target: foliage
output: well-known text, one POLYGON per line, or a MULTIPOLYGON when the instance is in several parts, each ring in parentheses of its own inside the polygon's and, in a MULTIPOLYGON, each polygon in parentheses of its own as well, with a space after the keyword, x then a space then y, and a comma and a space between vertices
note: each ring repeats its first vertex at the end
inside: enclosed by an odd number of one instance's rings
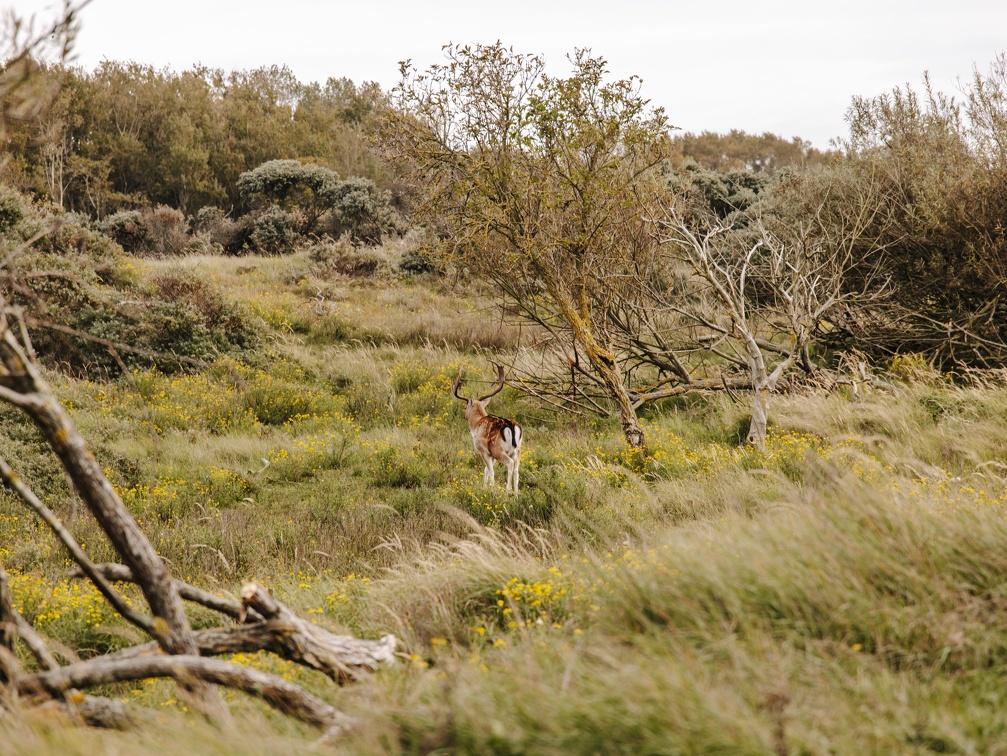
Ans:
POLYGON ((334 185, 338 183, 338 175, 333 171, 318 165, 292 160, 272 160, 240 175, 238 179, 237 188, 242 201, 248 206, 261 209, 275 206, 289 214, 297 214, 301 219, 297 229, 300 234, 310 234, 316 229, 319 219, 331 206, 330 194, 334 185))
MULTIPOLYGON (((903 351, 925 353, 944 367, 1000 365, 1007 350, 1007 272, 1002 261, 1007 260, 1007 195, 1007 149, 1007 59, 1002 54, 985 75, 977 70, 960 101, 935 92, 927 78, 920 93, 907 86, 874 98, 856 98, 850 110, 851 137, 847 145, 848 159, 831 170, 857 179, 859 186, 847 181, 854 193, 870 183, 881 186, 889 200, 890 223, 876 243, 884 248, 884 273, 891 287, 890 307, 856 315, 836 334, 835 345, 859 347, 877 356, 903 351)), ((829 204, 834 214, 849 200, 850 192, 831 194, 829 204)), ((791 217, 801 217, 805 206, 800 195, 794 196, 791 217)))
POLYGON ((221 209, 214 206, 207 206, 200 209, 189 221, 194 236, 207 240, 211 250, 219 250, 229 254, 237 254, 246 246, 250 232, 250 224, 241 220, 232 220, 221 209))
POLYGON ((39 121, 20 120, 12 125, 5 179, 68 210, 102 218, 117 211, 164 203, 192 216, 203 206, 239 206, 238 176, 270 160, 303 157, 347 175, 358 175, 385 182, 389 177, 368 146, 368 134, 382 97, 375 84, 355 85, 347 79, 330 79, 322 85, 300 83, 288 68, 275 66, 227 73, 201 66, 180 73, 133 62, 104 61, 92 72, 52 65, 36 71, 35 86, 50 91, 54 100, 47 116, 39 121))
POLYGON ((149 230, 142 220, 140 212, 135 210, 117 212, 108 216, 97 223, 96 228, 116 242, 125 251, 129 253, 139 253, 145 250, 150 243, 149 230))
POLYGON ((755 174, 771 175, 789 168, 801 168, 825 164, 837 154, 833 152, 822 152, 803 139, 795 137, 788 141, 777 135, 767 132, 760 135, 750 134, 737 129, 733 129, 725 135, 707 131, 697 134, 689 133, 674 137, 673 141, 685 159, 693 161, 709 171, 728 173, 743 171, 755 174))
POLYGON ((768 188, 770 182, 764 175, 747 171, 735 171, 725 172, 706 169, 696 163, 687 163, 682 170, 675 173, 669 178, 670 189, 677 195, 682 194, 687 201, 704 206, 720 219, 727 219, 734 214, 754 210, 759 198, 768 188))
POLYGON ((353 178, 330 185, 325 190, 329 213, 324 225, 328 234, 335 238, 348 234, 354 243, 362 245, 375 245, 381 242, 382 236, 395 230, 395 215, 390 203, 391 196, 389 192, 378 190, 372 181, 362 178, 353 178))
POLYGON ((348 233, 335 240, 328 239, 318 242, 309 249, 309 258, 324 271, 349 276, 372 276, 376 274, 389 272, 391 268, 388 257, 379 248, 369 247, 355 247, 348 233))
POLYGON ((300 223, 298 217, 277 206, 271 206, 243 217, 243 221, 249 230, 244 249, 266 255, 279 255, 291 253, 301 238, 299 231, 300 223))
POLYGON ((130 254, 149 255, 157 257, 178 256, 184 253, 191 242, 186 221, 181 212, 163 205, 142 210, 119 211, 95 223, 97 229, 112 239, 130 254))

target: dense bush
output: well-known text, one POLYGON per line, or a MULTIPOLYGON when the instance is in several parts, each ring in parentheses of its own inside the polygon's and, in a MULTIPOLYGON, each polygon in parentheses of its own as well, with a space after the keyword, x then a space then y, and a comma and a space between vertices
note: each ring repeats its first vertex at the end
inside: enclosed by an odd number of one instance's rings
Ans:
POLYGON ((96 226, 99 231, 112 239, 128 253, 137 254, 144 252, 150 243, 150 239, 147 227, 143 220, 139 211, 133 210, 124 210, 113 214, 97 222, 96 226))
POLYGON ((159 205, 153 208, 144 210, 140 213, 141 220, 147 231, 148 240, 147 253, 159 257, 178 256, 185 252, 191 240, 185 218, 180 211, 163 205, 159 205))
POLYGON ((245 220, 233 220, 222 210, 214 206, 208 206, 200 209, 190 221, 193 234, 198 238, 205 240, 211 251, 221 251, 228 254, 238 254, 243 250, 248 242, 251 231, 251 224, 245 220))
POLYGON ((97 229, 112 239, 130 254, 160 257, 178 256, 185 253, 192 241, 185 218, 178 210, 162 205, 140 210, 120 211, 103 219, 96 224, 97 229))
POLYGON ((15 190, 8 186, 0 184, 0 234, 6 234, 14 229, 25 217, 27 213, 25 197, 15 190))
POLYGON ((296 160, 272 160, 242 174, 238 180, 237 187, 243 202, 249 207, 260 210, 278 208, 299 219, 296 231, 301 234, 309 234, 315 231, 320 217, 329 209, 332 203, 330 193, 339 181, 338 175, 330 169, 312 163, 302 163, 296 160))
POLYGON ((297 217, 277 206, 273 206, 245 217, 244 220, 249 230, 245 248, 249 251, 265 255, 281 255, 293 252, 298 242, 302 237, 298 230, 299 224, 297 217))
POLYGON ((859 238, 849 252, 863 263, 848 282, 848 291, 860 291, 869 285, 887 293, 884 301, 869 309, 846 312, 829 335, 832 347, 856 347, 878 358, 901 352, 922 352, 946 369, 962 366, 1000 367, 1007 356, 1007 104, 1007 61, 1002 56, 986 76, 978 73, 959 101, 932 91, 927 80, 922 96, 908 87, 874 98, 855 100, 850 112, 851 136, 845 157, 822 170, 791 175, 773 189, 773 211, 794 228, 822 223, 820 239, 826 245, 857 227, 859 238))
POLYGON ((380 243, 382 236, 394 230, 395 226, 394 214, 390 202, 390 193, 378 190, 372 181, 361 178, 353 178, 338 183, 326 189, 325 197, 328 202, 329 212, 325 220, 324 228, 329 235, 337 238, 347 233, 357 244, 374 245, 380 243))
POLYGON ((324 239, 313 245, 309 251, 309 257, 324 273, 335 273, 350 276, 370 276, 379 273, 387 273, 391 267, 388 257, 380 248, 370 247, 358 247, 353 244, 349 235, 345 234, 336 240, 324 239))

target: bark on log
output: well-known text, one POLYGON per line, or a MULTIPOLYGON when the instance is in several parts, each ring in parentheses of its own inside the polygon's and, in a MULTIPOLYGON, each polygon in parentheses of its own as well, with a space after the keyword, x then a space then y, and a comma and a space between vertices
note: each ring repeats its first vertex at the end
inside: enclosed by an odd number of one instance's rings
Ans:
POLYGON ((17 691, 23 696, 35 700, 60 696, 68 690, 156 677, 170 677, 182 684, 197 680, 238 690, 257 697, 278 711, 321 728, 333 736, 348 727, 353 721, 327 703, 279 677, 224 661, 193 656, 161 654, 130 659, 99 658, 49 671, 20 677, 17 682, 17 691))
POLYGON ((71 702, 51 700, 39 705, 39 709, 56 709, 62 712, 72 720, 77 720, 93 727, 108 729, 126 730, 136 727, 148 712, 140 708, 131 706, 121 701, 100 696, 83 695, 70 693, 70 697, 75 699, 71 702))
MULTIPOLYGON (((0 563, 0 647, 13 656, 16 636, 16 616, 5 570, 2 563, 0 563)), ((6 665, 0 662, 0 686, 7 685, 13 682, 13 671, 8 669, 6 665)))
MULTIPOLYGON (((358 679, 362 673, 372 671, 380 666, 394 661, 396 639, 390 635, 376 641, 337 635, 305 622, 311 631, 282 619, 273 619, 239 626, 212 628, 195 632, 195 638, 201 657, 242 653, 271 652, 284 659, 322 672, 340 684, 358 679)), ((109 655, 109 659, 126 659, 159 654, 161 651, 155 642, 127 648, 109 655)))
POLYGON ((322 671, 336 681, 341 682, 357 678, 360 667, 372 670, 384 663, 394 663, 397 640, 393 635, 386 635, 378 641, 366 641, 347 636, 338 636, 300 617, 274 598, 253 580, 243 585, 241 593, 243 607, 255 610, 269 621, 281 622, 289 629, 284 635, 275 635, 286 658, 322 671))
MULTIPOLYGON (((357 679, 362 671, 373 671, 382 665, 394 663, 397 640, 392 634, 375 641, 335 634, 300 617, 253 582, 246 583, 242 591, 243 603, 230 601, 175 579, 175 584, 183 598, 208 607, 240 621, 251 619, 250 624, 206 629, 194 633, 200 656, 212 656, 237 653, 253 653, 264 650, 274 653, 282 658, 322 672, 340 684, 357 679)), ((124 565, 106 564, 95 565, 107 579, 126 582, 132 582, 132 574, 124 565)), ((158 644, 150 643, 121 650, 108 657, 118 659, 133 658, 158 653, 158 644)), ((69 576, 76 578, 84 577, 82 570, 74 567, 69 576)))

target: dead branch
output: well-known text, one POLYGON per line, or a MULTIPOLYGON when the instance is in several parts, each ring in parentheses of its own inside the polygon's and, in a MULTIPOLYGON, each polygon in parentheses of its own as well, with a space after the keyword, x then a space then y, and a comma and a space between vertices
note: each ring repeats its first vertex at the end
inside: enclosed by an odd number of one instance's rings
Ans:
POLYGON ((714 377, 694 380, 687 384, 681 384, 645 393, 635 394, 634 405, 639 406, 646 402, 677 396, 696 391, 743 390, 752 388, 751 380, 747 377, 739 376, 728 376, 724 374, 719 374, 714 377))
MULTIPOLYGON (((246 583, 242 590, 243 603, 226 600, 176 579, 175 584, 183 598, 208 607, 242 622, 251 620, 251 624, 205 629, 194 633, 200 656, 213 656, 237 653, 254 653, 265 649, 287 660, 318 670, 340 684, 357 679, 362 670, 373 671, 382 665, 394 662, 397 639, 390 634, 376 641, 335 634, 298 616, 254 582, 246 583)), ((97 566, 108 579, 132 582, 132 575, 124 565, 102 564, 97 566)), ((131 658, 156 653, 158 649, 156 642, 121 650, 107 658, 131 658)), ((70 577, 81 578, 84 573, 75 567, 70 577)))
MULTIPOLYGON (((355 681, 365 672, 373 671, 381 665, 393 663, 396 639, 389 635, 376 641, 336 635, 302 620, 300 624, 314 629, 311 635, 306 634, 303 627, 283 619, 272 619, 246 625, 212 628, 196 631, 194 635, 201 656, 207 657, 241 653, 271 652, 284 659, 322 672, 339 684, 355 681)), ((109 655, 108 659, 127 659, 161 653, 155 642, 127 648, 109 655)))
POLYGON ((276 636, 281 642, 285 657, 324 672, 337 681, 356 678, 357 674, 355 669, 364 668, 372 670, 384 663, 389 664, 394 662, 397 639, 389 634, 376 641, 366 641, 347 636, 338 636, 299 617, 255 582, 251 580, 243 585, 241 593, 243 607, 255 610, 268 620, 285 624, 290 628, 287 636, 276 636))
MULTIPOLYGON (((264 619, 255 609, 243 609, 242 603, 217 596, 203 589, 196 587, 177 579, 172 580, 180 595, 184 599, 201 605, 237 620, 241 619, 243 610, 247 612, 248 618, 255 622, 264 619)), ((94 564, 97 571, 110 581, 135 583, 136 581, 130 569, 124 565, 109 563, 94 564)), ((83 570, 79 566, 73 568, 69 574, 69 578, 80 579, 86 576, 83 570)))
POLYGON ((18 495, 54 532, 83 572, 122 617, 156 638, 152 619, 133 610, 124 599, 101 573, 72 536, 55 515, 14 472, 4 459, 0 456, 0 479, 18 495))
POLYGON ((195 681, 232 688, 259 698, 278 711, 321 728, 333 736, 349 727, 353 721, 327 703, 279 677, 225 661, 185 655, 158 655, 124 659, 99 658, 19 678, 16 687, 19 694, 35 702, 57 697, 74 688, 84 689, 96 686, 156 677, 169 677, 184 685, 190 685, 195 681))
POLYGON ((89 726, 98 728, 124 730, 135 728, 147 712, 140 708, 132 706, 122 701, 101 696, 85 695, 71 692, 67 694, 71 701, 48 700, 37 708, 44 710, 50 708, 59 710, 72 719, 78 719, 89 726))
POLYGON ((0 687, 8 686, 16 680, 17 670, 15 665, 10 664, 11 659, 17 660, 13 657, 16 637, 16 623, 17 613, 13 606, 13 602, 5 570, 2 563, 0 563, 0 655, 0 687))

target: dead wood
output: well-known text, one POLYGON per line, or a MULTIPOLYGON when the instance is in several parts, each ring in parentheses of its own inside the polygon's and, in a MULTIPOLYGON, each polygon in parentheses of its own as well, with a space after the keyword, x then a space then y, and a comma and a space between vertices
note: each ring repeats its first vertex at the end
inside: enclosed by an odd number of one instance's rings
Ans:
MULTIPOLYGON (((194 633, 200 656, 213 656, 237 653, 254 653, 265 649, 287 660, 318 670, 340 684, 359 678, 362 671, 373 671, 382 665, 394 662, 397 639, 389 634, 378 640, 369 640, 333 633, 298 616, 255 582, 248 582, 242 588, 242 603, 222 598, 176 579, 175 584, 183 598, 208 607, 247 624, 206 629, 194 633)), ((95 565, 107 579, 132 583, 132 574, 124 565, 106 564, 95 565)), ((158 644, 150 643, 121 650, 109 656, 120 659, 149 655, 157 652, 158 644)), ((79 568, 74 568, 69 574, 76 579, 85 576, 79 568)))
POLYGON ((88 577, 95 586, 123 618, 156 638, 153 619, 135 611, 113 587, 81 548, 67 528, 63 526, 59 519, 16 474, 0 456, 0 479, 18 495, 50 528, 64 545, 82 573, 88 577))
MULTIPOLYGON (((243 610, 242 603, 217 596, 210 592, 174 578, 173 582, 180 595, 184 599, 201 605, 237 620, 242 617, 242 612, 246 611, 249 618, 254 621, 258 621, 264 618, 253 609, 243 610)), ((96 569, 106 578, 111 581, 136 583, 135 579, 129 568, 123 565, 111 563, 95 564, 96 569)), ((69 576, 73 578, 83 578, 87 576, 79 566, 72 569, 69 576)))
MULTIPOLYGON (((140 526, 126 508, 89 449, 84 439, 48 385, 11 328, 9 320, 14 314, 6 306, 0 316, 0 399, 21 408, 34 422, 57 455, 82 499, 122 560, 132 571, 154 617, 150 630, 167 653, 194 655, 198 653, 183 603, 164 564, 140 526)), ((226 719, 228 715, 221 699, 212 690, 198 682, 189 692, 198 708, 212 718, 226 719)))
POLYGON ((274 598, 262 587, 253 581, 244 583, 241 591, 242 603, 249 610, 253 609, 272 623, 287 628, 283 633, 274 633, 274 647, 278 645, 281 656, 321 671, 338 681, 357 678, 360 669, 374 670, 382 664, 394 663, 397 640, 393 635, 386 635, 377 641, 367 641, 348 636, 339 636, 300 617, 274 598))
POLYGON ((193 656, 160 654, 127 659, 98 658, 49 671, 19 677, 16 687, 18 693, 33 702, 60 696, 68 690, 156 677, 169 677, 184 685, 190 685, 197 680, 238 690, 259 698, 278 711, 318 727, 335 736, 351 724, 351 719, 330 705, 280 677, 224 661, 193 656))
MULTIPOLYGON (((0 563, 0 700, 2 700, 4 689, 9 688, 15 683, 19 672, 17 661, 14 651, 16 636, 16 614, 3 565, 0 563)), ((4 708, 0 703, 0 712, 4 708)))
POLYGON ((147 713, 142 709, 118 700, 105 697, 70 693, 69 695, 73 700, 69 702, 53 700, 47 701, 37 708, 44 710, 50 708, 60 710, 72 720, 78 720, 91 727, 122 730, 133 729, 144 719, 147 713))

